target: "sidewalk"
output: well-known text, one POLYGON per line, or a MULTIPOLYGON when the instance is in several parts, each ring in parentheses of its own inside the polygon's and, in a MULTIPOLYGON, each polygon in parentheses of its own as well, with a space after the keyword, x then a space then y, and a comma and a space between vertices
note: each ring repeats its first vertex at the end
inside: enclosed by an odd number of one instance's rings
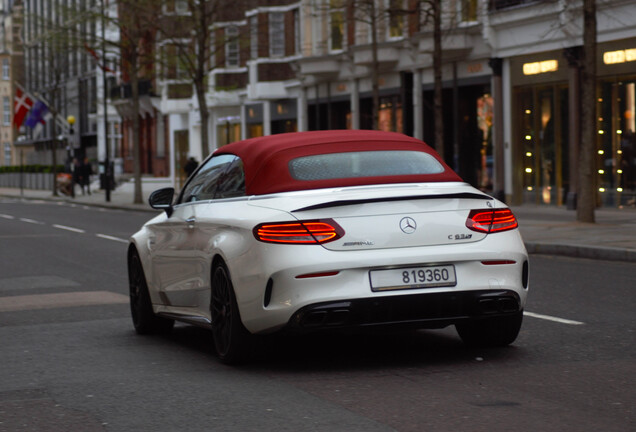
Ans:
MULTIPOLYGON (((519 226, 529 253, 555 255, 618 261, 636 262, 636 208, 608 208, 596 209, 596 224, 587 224, 576 222, 576 212, 559 207, 529 205, 511 207, 519 221, 519 226)), ((148 179, 142 185, 143 204, 133 204, 133 182, 124 183, 111 192, 111 201, 106 203, 104 190, 94 190, 91 195, 78 195, 74 198, 62 196, 53 198, 51 190, 24 190, 22 198, 32 200, 36 199, 69 202, 78 204, 149 212, 149 218, 156 210, 151 209, 147 203, 148 197, 154 190, 171 185, 166 179, 148 179)), ((21 189, 7 188, 0 188, 0 197, 21 198, 21 189)))

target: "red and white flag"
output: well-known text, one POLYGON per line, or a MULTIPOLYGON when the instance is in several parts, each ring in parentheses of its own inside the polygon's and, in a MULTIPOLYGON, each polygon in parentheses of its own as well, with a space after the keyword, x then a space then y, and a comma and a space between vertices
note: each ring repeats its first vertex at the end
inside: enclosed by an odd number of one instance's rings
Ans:
POLYGON ((32 107, 34 103, 33 99, 21 86, 16 84, 15 96, 14 101, 14 114, 13 123, 18 130, 22 126, 23 122, 29 111, 32 107))

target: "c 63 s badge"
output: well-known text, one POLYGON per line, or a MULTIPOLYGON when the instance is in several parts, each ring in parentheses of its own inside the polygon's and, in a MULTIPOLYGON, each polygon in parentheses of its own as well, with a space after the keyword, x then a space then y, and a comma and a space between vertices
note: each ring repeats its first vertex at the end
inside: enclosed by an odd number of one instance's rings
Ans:
POLYGON ((450 240, 467 240, 472 238, 472 234, 455 234, 453 235, 449 235, 448 238, 450 240))

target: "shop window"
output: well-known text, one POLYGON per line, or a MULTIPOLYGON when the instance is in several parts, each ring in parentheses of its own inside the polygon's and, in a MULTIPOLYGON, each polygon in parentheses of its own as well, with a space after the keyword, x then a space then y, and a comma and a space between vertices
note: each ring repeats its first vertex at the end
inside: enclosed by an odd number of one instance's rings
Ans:
POLYGON ((568 109, 567 88, 555 87, 529 89, 518 94, 517 112, 518 122, 517 142, 520 143, 519 149, 520 163, 513 168, 519 172, 523 179, 524 201, 539 204, 550 204, 563 205, 569 183, 568 154, 568 109))
POLYGON ((403 116, 402 105, 397 95, 392 97, 386 97, 380 98, 380 105, 378 111, 378 130, 398 132, 403 133, 403 116))
POLYGON ((477 99, 477 104, 476 108, 477 114, 477 128, 476 141, 479 161, 477 182, 480 189, 487 191, 492 191, 493 187, 494 163, 492 139, 491 133, 492 129, 494 112, 494 102, 491 94, 486 94, 477 99))
POLYGON ((598 190, 602 205, 611 206, 636 206, 636 80, 626 80, 624 81, 607 81, 601 83, 597 109, 598 117, 597 179, 598 190))
POLYGON ((217 135, 218 147, 234 142, 241 140, 240 125, 241 124, 237 123, 226 122, 226 123, 217 125, 217 135))

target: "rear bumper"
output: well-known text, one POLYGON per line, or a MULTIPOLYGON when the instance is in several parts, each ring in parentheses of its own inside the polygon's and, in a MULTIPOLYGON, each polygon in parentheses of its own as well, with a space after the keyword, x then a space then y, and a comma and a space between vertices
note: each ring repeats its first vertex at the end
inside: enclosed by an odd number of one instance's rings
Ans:
POLYGON ((449 292, 365 298, 317 303, 303 307, 294 314, 287 325, 288 331, 307 332, 332 329, 359 329, 381 327, 440 328, 466 320, 514 314, 521 310, 521 303, 518 293, 508 290, 482 290, 478 291, 449 292))

